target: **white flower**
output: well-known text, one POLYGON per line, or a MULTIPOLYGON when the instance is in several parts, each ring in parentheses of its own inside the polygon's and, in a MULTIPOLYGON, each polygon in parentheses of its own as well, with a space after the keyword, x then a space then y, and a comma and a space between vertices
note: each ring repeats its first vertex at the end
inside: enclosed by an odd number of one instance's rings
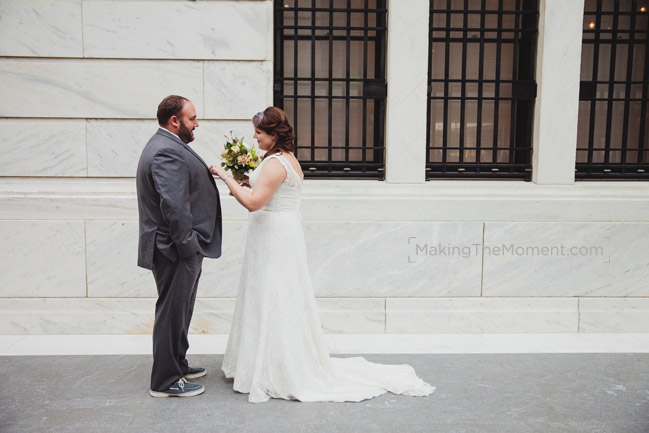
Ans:
POLYGON ((247 154, 242 155, 238 156, 237 160, 240 165, 246 165, 248 161, 248 157, 249 158, 247 154))

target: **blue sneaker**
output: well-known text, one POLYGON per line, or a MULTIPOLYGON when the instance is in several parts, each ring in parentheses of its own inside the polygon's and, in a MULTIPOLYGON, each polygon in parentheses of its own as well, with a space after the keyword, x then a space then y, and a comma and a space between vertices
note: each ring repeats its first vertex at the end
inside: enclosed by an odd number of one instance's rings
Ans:
POLYGON ((153 397, 188 397, 195 396, 201 394, 205 391, 205 387, 202 385, 189 382, 182 378, 165 391, 156 391, 150 390, 150 395, 153 397))
POLYGON ((195 379, 206 376, 207 373, 205 368, 197 367, 191 367, 191 365, 188 369, 187 373, 183 376, 183 378, 188 380, 193 379, 195 379))

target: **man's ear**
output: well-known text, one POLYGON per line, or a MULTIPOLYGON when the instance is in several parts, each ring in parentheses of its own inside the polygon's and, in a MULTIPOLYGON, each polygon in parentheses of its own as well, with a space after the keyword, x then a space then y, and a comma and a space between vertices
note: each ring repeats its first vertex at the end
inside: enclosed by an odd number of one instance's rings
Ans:
POLYGON ((173 125, 175 127, 179 127, 180 123, 180 122, 179 118, 175 115, 173 115, 169 120, 169 124, 173 125))

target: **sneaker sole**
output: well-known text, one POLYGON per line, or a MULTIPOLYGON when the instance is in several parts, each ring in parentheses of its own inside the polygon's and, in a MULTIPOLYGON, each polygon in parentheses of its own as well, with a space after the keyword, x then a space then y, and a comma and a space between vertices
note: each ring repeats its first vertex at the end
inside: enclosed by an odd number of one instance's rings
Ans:
POLYGON ((188 374, 184 376, 183 375, 184 379, 189 380, 203 377, 207 375, 207 371, 206 370, 202 371, 203 372, 192 374, 188 374))
POLYGON ((164 392, 160 392, 151 390, 149 391, 151 396, 154 397, 158 398, 175 397, 190 397, 202 394, 205 390, 204 386, 201 388, 194 391, 186 392, 179 394, 172 394, 164 392))

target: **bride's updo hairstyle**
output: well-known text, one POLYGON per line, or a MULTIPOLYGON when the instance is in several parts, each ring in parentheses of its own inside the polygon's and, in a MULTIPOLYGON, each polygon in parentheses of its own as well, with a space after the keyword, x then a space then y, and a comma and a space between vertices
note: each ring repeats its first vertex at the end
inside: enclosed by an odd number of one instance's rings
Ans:
POLYGON ((276 107, 267 107, 264 111, 256 114, 252 119, 254 127, 264 132, 269 135, 275 135, 277 140, 273 147, 265 153, 263 160, 271 155, 282 151, 289 152, 293 152, 294 148, 294 142, 295 136, 293 132, 293 127, 289 124, 288 119, 284 111, 276 107))

